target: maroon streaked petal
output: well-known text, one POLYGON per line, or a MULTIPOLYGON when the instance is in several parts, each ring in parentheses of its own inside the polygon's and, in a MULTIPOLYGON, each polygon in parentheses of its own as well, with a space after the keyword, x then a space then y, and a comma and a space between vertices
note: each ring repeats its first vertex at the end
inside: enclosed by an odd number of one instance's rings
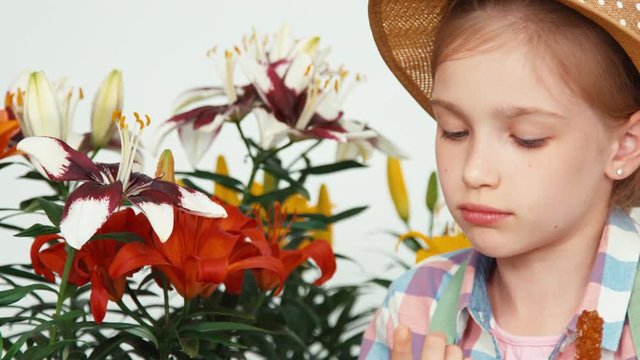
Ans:
POLYGON ((131 202, 140 208, 149 221, 153 229, 163 243, 169 238, 173 230, 174 220, 174 208, 172 200, 169 196, 160 191, 154 190, 145 190, 137 195, 128 197, 131 202))
POLYGON ((346 142, 346 138, 344 134, 339 132, 334 131, 321 128, 314 128, 304 132, 305 134, 315 138, 319 138, 333 140, 340 142, 346 142))
POLYGON ((34 165, 45 172, 48 178, 54 181, 87 180, 96 180, 101 179, 100 172, 97 166, 84 154, 73 149, 61 140, 55 138, 41 136, 43 137, 28 137, 20 141, 17 149, 27 154, 34 165))
POLYGON ((80 249, 95 233, 107 220, 110 215, 116 210, 120 203, 122 195, 122 185, 120 180, 108 185, 104 185, 94 182, 89 182, 85 183, 72 192, 65 205, 60 226, 60 231, 68 244, 75 249, 80 249))
POLYGON ((226 211, 223 207, 212 200, 204 194, 195 190, 179 186, 172 183, 159 180, 156 180, 151 183, 151 188, 162 192, 170 197, 174 205, 186 212, 205 217, 216 218, 222 218, 227 217, 226 211))

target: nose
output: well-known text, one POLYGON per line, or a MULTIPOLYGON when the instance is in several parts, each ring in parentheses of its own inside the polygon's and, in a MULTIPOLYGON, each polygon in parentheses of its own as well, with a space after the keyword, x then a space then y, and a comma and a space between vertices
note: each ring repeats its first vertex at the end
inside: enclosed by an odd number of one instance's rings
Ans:
POLYGON ((464 165, 463 174, 463 181, 468 188, 480 188, 485 187, 494 188, 498 186, 500 182, 499 165, 499 158, 493 149, 491 145, 486 142, 474 141, 473 146, 469 146, 469 152, 464 165))

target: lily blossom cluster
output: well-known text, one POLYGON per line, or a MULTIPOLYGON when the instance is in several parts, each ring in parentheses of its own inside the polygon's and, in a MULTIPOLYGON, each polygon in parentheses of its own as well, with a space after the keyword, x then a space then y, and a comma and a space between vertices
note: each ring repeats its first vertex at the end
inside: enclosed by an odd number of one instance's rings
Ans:
POLYGON ((172 233, 174 221, 174 207, 206 217, 225 217, 226 213, 222 207, 200 192, 132 171, 136 151, 142 132, 150 124, 150 118, 146 116, 146 123, 136 112, 133 132, 126 121, 126 117, 119 114, 114 118, 120 135, 121 149, 121 160, 119 164, 111 164, 94 162, 86 155, 73 149, 64 142, 54 137, 37 136, 24 138, 18 145, 18 149, 27 155, 36 168, 51 181, 76 181, 81 184, 71 193, 66 201, 60 225, 61 234, 69 245, 76 249, 80 249, 121 205, 124 198, 142 211, 161 240, 165 242, 172 233))
MULTIPOLYGON (((260 133, 259 145, 264 149, 274 148, 286 138, 296 141, 312 138, 333 140, 341 144, 355 144, 339 149, 339 160, 362 156, 366 161, 372 149, 377 149, 395 157, 406 157, 402 151, 376 131, 358 121, 344 119, 343 102, 355 85, 363 81, 364 77, 360 74, 350 77, 349 72, 342 68, 331 69, 326 60, 330 50, 319 46, 320 38, 315 36, 304 39, 294 39, 285 23, 271 41, 268 36, 261 38, 254 30, 250 37, 244 37, 241 45, 224 52, 224 63, 217 61, 217 69, 224 86, 206 87, 190 90, 179 97, 175 115, 162 125, 159 143, 172 131, 176 129, 191 163, 195 166, 206 152, 220 131, 225 122, 242 120, 248 113, 253 113, 257 120, 260 133), (250 84, 241 86, 235 85, 235 71, 239 65, 250 84), (216 105, 199 105, 202 100, 213 100, 216 105)), ((216 55, 218 50, 215 48, 208 53, 216 55)))

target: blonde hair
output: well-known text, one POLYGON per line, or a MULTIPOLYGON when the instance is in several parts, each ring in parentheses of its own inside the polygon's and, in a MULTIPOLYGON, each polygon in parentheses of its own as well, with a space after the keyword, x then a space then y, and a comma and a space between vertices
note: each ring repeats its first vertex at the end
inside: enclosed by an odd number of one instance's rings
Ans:
MULTIPOLYGON (((459 0, 453 2, 435 38, 431 69, 433 77, 438 66, 444 62, 474 51, 489 51, 505 44, 520 41, 526 44, 533 64, 541 69, 554 71, 566 82, 568 89, 579 96, 601 114, 607 126, 612 129, 625 124, 631 115, 640 109, 640 74, 626 53, 608 33, 596 24, 576 11, 554 0, 459 0)), ((632 207, 640 206, 640 171, 636 171, 628 177, 614 182, 610 201, 627 211, 632 207)))

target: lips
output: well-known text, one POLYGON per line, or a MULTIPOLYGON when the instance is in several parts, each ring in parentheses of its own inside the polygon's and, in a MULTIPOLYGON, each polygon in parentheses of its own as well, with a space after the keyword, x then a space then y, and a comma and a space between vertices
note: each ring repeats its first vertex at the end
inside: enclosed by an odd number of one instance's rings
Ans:
POLYGON ((459 208, 465 221, 472 224, 479 225, 490 225, 495 224, 514 214, 511 212, 490 207, 485 205, 465 203, 459 206, 459 208))
POLYGON ((467 210, 477 212, 489 213, 504 214, 510 214, 511 212, 498 209, 490 207, 485 205, 469 203, 464 203, 459 206, 459 208, 463 210, 467 210))

